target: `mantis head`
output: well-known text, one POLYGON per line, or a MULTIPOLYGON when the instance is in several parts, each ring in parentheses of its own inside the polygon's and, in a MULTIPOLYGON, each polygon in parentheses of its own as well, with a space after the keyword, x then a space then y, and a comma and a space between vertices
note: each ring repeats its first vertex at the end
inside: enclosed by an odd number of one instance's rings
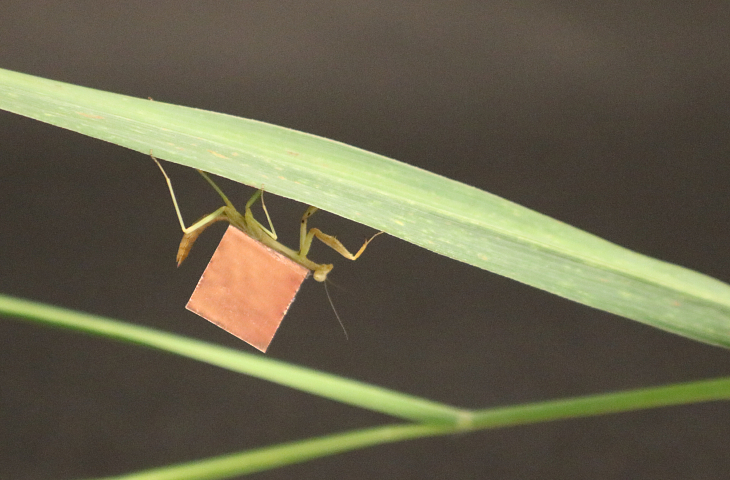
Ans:
POLYGON ((333 266, 332 264, 323 264, 318 266, 313 272, 313 277, 316 281, 320 282, 324 282, 329 272, 332 270, 333 266))

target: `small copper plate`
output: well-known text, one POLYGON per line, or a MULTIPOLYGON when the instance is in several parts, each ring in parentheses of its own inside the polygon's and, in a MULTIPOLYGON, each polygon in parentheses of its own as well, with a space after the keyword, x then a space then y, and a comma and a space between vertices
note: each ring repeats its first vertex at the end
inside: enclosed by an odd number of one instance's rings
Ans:
POLYGON ((188 303, 186 308, 243 340, 261 351, 266 351, 304 279, 310 274, 309 270, 248 236, 233 226, 229 226, 211 259, 188 303))

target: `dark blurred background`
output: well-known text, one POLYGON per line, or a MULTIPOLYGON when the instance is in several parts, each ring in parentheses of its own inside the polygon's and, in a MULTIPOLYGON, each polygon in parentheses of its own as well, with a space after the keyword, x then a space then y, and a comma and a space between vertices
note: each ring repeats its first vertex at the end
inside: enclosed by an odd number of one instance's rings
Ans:
MULTIPOLYGON (((252 118, 339 140, 484 189, 635 250, 730 282, 728 183, 730 179, 730 7, 727 2, 446 2, 54 2, 5 0, 0 8, 0 67, 113 92, 252 118)), ((488 407, 730 375, 730 353, 585 307, 383 235, 353 264, 317 244, 312 258, 335 262, 333 298, 351 336, 346 342, 319 283, 307 281, 269 349, 269 356, 464 407, 488 407)), ((160 352, 4 318, 0 320, 0 477, 14 480, 61 479, 109 475, 386 423, 391 419, 160 352)), ((174 268, 180 230, 162 177, 148 156, 0 111, 0 292, 175 332, 248 351, 249 347, 183 308, 225 227, 219 225, 204 234, 184 266, 174 268)), ((258 474, 261 479, 312 478, 688 479, 730 477, 728 404, 713 403, 491 431, 376 447, 258 474)), ((219 199, 191 169, 170 166, 185 218, 190 221, 218 207, 219 199)), ((267 206, 284 241, 295 245, 302 205, 269 195, 267 206)), ((354 247, 373 230, 325 213, 311 221, 354 247)), ((223 180, 221 185, 240 206, 251 190, 223 180)))

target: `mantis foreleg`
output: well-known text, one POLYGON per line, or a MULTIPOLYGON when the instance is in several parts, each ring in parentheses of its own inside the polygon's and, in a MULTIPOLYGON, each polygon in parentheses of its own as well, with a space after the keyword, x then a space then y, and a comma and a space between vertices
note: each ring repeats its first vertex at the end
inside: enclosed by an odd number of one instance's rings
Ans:
POLYGON ((335 237, 324 233, 317 228, 313 228, 307 231, 307 221, 309 217, 315 213, 319 208, 310 206, 305 212, 302 218, 300 228, 300 249, 299 253, 302 257, 306 258, 311 246, 314 237, 318 238, 324 243, 336 251, 344 257, 351 260, 356 260, 363 253, 370 242, 377 236, 384 232, 379 232, 374 235, 363 243, 357 253, 353 254, 335 237))

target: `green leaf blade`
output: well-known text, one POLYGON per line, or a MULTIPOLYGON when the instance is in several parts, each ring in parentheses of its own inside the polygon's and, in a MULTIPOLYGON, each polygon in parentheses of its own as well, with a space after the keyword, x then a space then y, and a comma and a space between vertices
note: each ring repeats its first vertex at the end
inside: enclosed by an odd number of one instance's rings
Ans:
POLYGON ((437 424, 457 424, 465 411, 455 407, 323 372, 278 361, 261 355, 244 352, 137 325, 0 294, 0 315, 4 315, 21 318, 56 327, 70 329, 157 349, 189 358, 333 400, 407 420, 437 424))
POLYGON ((705 275, 635 253, 568 225, 472 187, 348 145, 261 122, 90 89, 0 69, 0 108, 146 153, 152 151, 159 158, 197 168, 318 207, 398 237, 438 253, 561 296, 612 313, 710 344, 730 347, 730 286, 705 275))

